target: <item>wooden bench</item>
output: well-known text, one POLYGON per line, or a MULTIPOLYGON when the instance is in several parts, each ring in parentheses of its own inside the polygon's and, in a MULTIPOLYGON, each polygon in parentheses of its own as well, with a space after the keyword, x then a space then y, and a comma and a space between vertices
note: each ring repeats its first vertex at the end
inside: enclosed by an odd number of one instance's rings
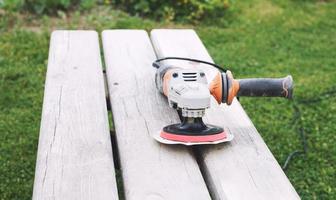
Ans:
MULTIPOLYGON (((230 107, 223 105, 219 106, 212 100, 212 108, 208 110, 205 119, 208 122, 225 126, 235 135, 235 139, 229 143, 212 146, 190 147, 161 145, 150 137, 164 126, 179 121, 177 113, 167 105, 167 101, 155 88, 154 77, 155 69, 150 65, 157 57, 178 56, 202 59, 212 62, 211 58, 201 41, 193 30, 153 30, 149 36, 144 30, 107 30, 102 33, 103 49, 106 67, 107 84, 109 99, 112 109, 115 132, 114 155, 118 155, 121 173, 123 194, 118 194, 113 155, 109 129, 108 114, 105 97, 103 72, 100 55, 98 34, 93 31, 54 31, 51 39, 47 74, 34 186, 33 199, 117 199, 122 196, 130 200, 223 199, 299 199, 298 195, 237 100, 230 107)), ((207 76, 211 78, 215 72, 213 68, 200 65, 205 71, 207 76)), ((177 64, 182 61, 168 61, 177 64)))

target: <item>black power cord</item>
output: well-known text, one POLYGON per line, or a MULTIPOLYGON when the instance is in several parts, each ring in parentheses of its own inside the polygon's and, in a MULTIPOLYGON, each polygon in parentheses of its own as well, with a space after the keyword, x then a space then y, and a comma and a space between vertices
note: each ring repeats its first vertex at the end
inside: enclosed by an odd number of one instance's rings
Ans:
POLYGON ((282 168, 283 170, 287 170, 290 162, 293 158, 301 154, 306 155, 308 152, 308 144, 306 136, 306 133, 303 125, 301 115, 302 117, 301 111, 298 105, 299 104, 303 104, 305 105, 317 103, 325 99, 331 98, 336 96, 336 89, 332 89, 328 91, 315 96, 318 96, 314 98, 307 98, 296 100, 294 100, 293 104, 293 108, 295 113, 293 117, 292 124, 298 124, 297 132, 298 132, 302 146, 302 150, 296 150, 290 153, 287 157, 282 168))
POLYGON ((288 167, 290 162, 294 157, 299 155, 302 154, 306 154, 308 150, 308 146, 307 142, 306 135, 301 119, 301 111, 298 106, 296 101, 294 100, 293 104, 293 108, 295 113, 292 122, 292 124, 294 124, 298 123, 299 127, 297 130, 299 134, 302 146, 302 150, 296 150, 290 153, 287 157, 282 167, 283 170, 287 170, 288 167))
POLYGON ((223 72, 226 72, 227 70, 222 68, 222 67, 214 63, 209 62, 202 60, 195 59, 183 57, 166 57, 158 59, 152 63, 153 67, 157 68, 161 67, 160 66, 159 62, 166 60, 181 60, 190 61, 194 62, 201 63, 213 66, 214 67, 223 72))

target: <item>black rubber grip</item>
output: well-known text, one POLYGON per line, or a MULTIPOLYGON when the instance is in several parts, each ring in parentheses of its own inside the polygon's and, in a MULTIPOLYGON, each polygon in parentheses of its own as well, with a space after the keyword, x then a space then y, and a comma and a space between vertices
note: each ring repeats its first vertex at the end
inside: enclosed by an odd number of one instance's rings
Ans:
POLYGON ((284 97, 289 99, 292 98, 293 88, 293 81, 292 76, 289 75, 284 78, 259 78, 243 79, 239 79, 239 86, 240 84, 239 90, 237 96, 244 96, 257 97, 261 96, 270 97, 284 97))

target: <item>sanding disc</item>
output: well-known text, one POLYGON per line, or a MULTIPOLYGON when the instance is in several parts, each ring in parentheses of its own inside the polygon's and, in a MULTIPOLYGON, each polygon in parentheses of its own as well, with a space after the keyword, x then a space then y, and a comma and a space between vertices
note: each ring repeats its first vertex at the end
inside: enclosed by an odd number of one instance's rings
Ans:
MULTIPOLYGON (((229 131, 225 131, 216 135, 218 136, 217 140, 211 141, 207 141, 205 140, 207 139, 203 138, 199 141, 195 141, 198 139, 194 137, 187 142, 185 141, 189 139, 187 138, 183 138, 181 139, 184 141, 178 140, 182 138, 177 137, 178 138, 174 137, 170 139, 166 139, 161 136, 164 134, 162 131, 158 131, 157 133, 153 135, 154 139, 161 143, 166 144, 180 144, 188 146, 196 145, 211 144, 217 144, 231 141, 234 137, 229 131), (170 140, 173 139, 175 140, 170 140)), ((216 138, 215 137, 213 137, 208 140, 212 140, 216 138)), ((203 136, 199 136, 197 137, 201 137, 203 136)), ((184 137, 189 137, 187 136, 186 136, 184 137)))

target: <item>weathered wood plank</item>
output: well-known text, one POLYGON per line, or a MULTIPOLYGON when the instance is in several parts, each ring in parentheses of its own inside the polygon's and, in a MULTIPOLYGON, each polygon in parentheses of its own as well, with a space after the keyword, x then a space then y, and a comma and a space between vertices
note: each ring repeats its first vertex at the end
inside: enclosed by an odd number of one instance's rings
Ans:
POLYGON ((147 199, 163 199, 167 200, 174 199, 210 199, 206 186, 199 169, 197 163, 187 148, 180 146, 171 146, 161 145, 151 137, 154 133, 159 131, 164 126, 179 120, 177 115, 173 110, 168 107, 167 100, 156 91, 154 80, 155 69, 151 65, 156 57, 147 33, 141 30, 111 30, 103 32, 103 40, 104 52, 107 69, 107 76, 114 121, 116 132, 116 136, 120 158, 126 199, 130 200, 147 199))
MULTIPOLYGON (((220 125, 233 133, 235 137, 232 142, 215 146, 207 146, 199 149, 202 162, 202 166, 208 186, 214 199, 299 199, 299 197, 279 165, 239 103, 236 99, 231 106, 222 105, 218 106, 213 98, 212 100, 212 108, 208 110, 205 119, 208 123, 220 125)), ((152 30, 151 35, 153 45, 159 58, 163 57, 174 56, 195 58, 208 61, 213 62, 206 49, 197 35, 193 30, 152 30)), ((190 63, 196 67, 204 68, 208 80, 212 80, 217 69, 200 64, 190 63)), ((187 63, 184 61, 165 61, 174 64, 187 63)))
POLYGON ((91 31, 53 31, 51 38, 48 66, 46 81, 38 151, 33 195, 33 199, 102 199, 118 199, 108 122, 107 112, 98 38, 97 32, 91 31))

